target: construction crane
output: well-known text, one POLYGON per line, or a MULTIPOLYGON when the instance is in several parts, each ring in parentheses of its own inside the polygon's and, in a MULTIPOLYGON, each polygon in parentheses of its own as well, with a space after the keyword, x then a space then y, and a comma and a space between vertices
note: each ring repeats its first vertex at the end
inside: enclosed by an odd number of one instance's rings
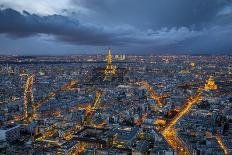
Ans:
POLYGON ((150 94, 150 97, 156 101, 159 107, 161 107, 165 104, 162 102, 162 99, 164 99, 170 96, 169 94, 159 95, 157 94, 150 84, 146 81, 143 81, 138 84, 142 84, 142 86, 144 86, 150 94))

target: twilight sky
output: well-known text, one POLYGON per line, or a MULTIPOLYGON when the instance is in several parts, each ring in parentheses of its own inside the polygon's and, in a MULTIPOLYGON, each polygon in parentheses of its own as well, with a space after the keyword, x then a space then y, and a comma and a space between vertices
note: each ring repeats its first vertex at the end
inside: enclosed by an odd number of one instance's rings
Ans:
POLYGON ((92 54, 106 52, 107 47, 111 47, 113 53, 150 54, 187 54, 232 54, 232 0, 40 0, 36 1, 30 0, 0 0, 0 54, 27 55, 55 55, 78 54, 92 54))

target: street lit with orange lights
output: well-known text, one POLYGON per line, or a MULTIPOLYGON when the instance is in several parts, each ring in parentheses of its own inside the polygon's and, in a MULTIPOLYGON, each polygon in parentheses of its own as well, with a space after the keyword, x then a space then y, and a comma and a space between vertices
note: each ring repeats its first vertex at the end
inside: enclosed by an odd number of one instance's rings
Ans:
POLYGON ((167 123, 165 126, 163 131, 161 132, 164 134, 169 131, 170 128, 174 126, 181 117, 190 111, 192 106, 200 101, 201 99, 202 98, 200 93, 197 93, 197 94, 187 99, 186 103, 184 103, 183 107, 181 109, 173 119, 168 122, 167 123))
POLYGON ((228 154, 228 149, 223 143, 222 138, 218 135, 215 136, 215 137, 217 141, 224 153, 226 155, 228 154))
POLYGON ((188 149, 180 138, 178 137, 176 132, 174 128, 169 128, 166 132, 162 134, 170 146, 175 150, 176 150, 177 153, 181 155, 187 155, 189 154, 188 149))

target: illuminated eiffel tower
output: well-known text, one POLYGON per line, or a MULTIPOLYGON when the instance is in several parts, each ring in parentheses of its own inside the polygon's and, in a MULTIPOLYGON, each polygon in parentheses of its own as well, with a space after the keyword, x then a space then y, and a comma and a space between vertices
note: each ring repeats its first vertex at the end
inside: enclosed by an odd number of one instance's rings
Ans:
POLYGON ((112 56, 111 55, 110 48, 108 49, 107 64, 105 70, 105 72, 104 72, 106 76, 111 75, 117 74, 116 73, 116 66, 112 65, 112 56))

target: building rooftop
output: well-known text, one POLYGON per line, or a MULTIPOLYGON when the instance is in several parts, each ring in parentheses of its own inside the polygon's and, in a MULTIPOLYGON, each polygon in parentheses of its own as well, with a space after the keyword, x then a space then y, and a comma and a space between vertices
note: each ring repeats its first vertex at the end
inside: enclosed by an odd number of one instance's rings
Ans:
POLYGON ((7 124, 0 127, 0 130, 7 130, 13 128, 21 126, 20 125, 12 123, 13 124, 7 124))

